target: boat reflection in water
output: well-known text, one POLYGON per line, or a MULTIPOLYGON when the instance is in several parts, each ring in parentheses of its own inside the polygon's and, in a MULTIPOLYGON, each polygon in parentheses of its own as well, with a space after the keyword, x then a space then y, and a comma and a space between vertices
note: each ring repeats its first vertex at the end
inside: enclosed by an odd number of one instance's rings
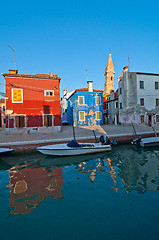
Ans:
POLYGON ((24 158, 25 160, 22 164, 22 157, 19 157, 20 161, 19 165, 17 156, 16 166, 13 166, 14 162, 10 157, 11 168, 8 167, 9 157, 7 164, 0 164, 0 167, 8 168, 9 174, 10 182, 8 186, 10 189, 10 195, 9 197, 11 210, 10 215, 21 214, 25 214, 29 213, 34 209, 40 206, 41 202, 45 200, 49 197, 53 199, 64 199, 63 191, 69 178, 69 184, 73 183, 74 179, 78 180, 81 185, 84 184, 96 183, 100 179, 101 187, 106 186, 114 191, 118 193, 119 188, 124 189, 126 193, 130 193, 133 191, 142 194, 148 190, 155 191, 159 191, 159 175, 158 171, 159 167, 159 151, 149 151, 143 150, 137 151, 131 148, 126 150, 121 148, 121 147, 108 154, 101 154, 84 156, 60 157, 56 158, 52 157, 41 157, 41 154, 34 155, 34 161, 30 159, 26 160, 27 154, 24 158), (84 178, 87 174, 88 178, 84 178))

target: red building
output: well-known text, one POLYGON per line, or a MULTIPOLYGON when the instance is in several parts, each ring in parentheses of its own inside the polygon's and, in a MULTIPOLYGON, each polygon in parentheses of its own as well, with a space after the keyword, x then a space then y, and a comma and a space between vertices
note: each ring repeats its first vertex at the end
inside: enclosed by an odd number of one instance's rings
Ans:
POLYGON ((110 100, 110 95, 108 94, 104 95, 103 96, 103 114, 104 124, 108 124, 108 104, 110 100))
POLYGON ((59 87, 60 79, 57 75, 51 73, 49 74, 37 74, 33 75, 23 74, 18 74, 18 70, 14 69, 9 69, 9 73, 2 74, 5 78, 5 82, 6 90, 5 88, 6 96, 6 130, 14 132, 15 131, 25 132, 38 131, 44 132, 51 131, 61 131, 61 124, 60 101, 60 91, 59 87))
POLYGON ((111 91, 109 95, 108 94, 103 96, 103 112, 104 124, 113 124, 117 125, 118 123, 118 113, 119 115, 118 110, 118 89, 116 92, 112 91, 111 91))

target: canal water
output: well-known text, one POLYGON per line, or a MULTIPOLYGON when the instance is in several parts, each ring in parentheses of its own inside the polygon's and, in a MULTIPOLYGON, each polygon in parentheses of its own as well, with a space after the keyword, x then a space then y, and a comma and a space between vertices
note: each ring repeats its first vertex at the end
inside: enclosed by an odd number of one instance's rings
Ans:
POLYGON ((130 146, 117 146, 109 153, 66 158, 58 158, 48 157, 36 152, 32 153, 14 154, 0 160, 0 240, 48 239, 59 240, 111 239, 116 240, 120 239, 127 240, 148 239, 155 240, 159 240, 159 149, 144 150, 130 146))

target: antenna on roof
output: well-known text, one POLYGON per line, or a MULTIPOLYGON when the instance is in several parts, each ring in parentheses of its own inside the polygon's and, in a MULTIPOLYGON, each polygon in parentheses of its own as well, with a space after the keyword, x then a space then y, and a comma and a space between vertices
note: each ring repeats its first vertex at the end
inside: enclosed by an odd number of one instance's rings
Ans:
POLYGON ((86 79, 88 82, 88 69, 86 69, 86 79))
POLYGON ((15 50, 11 47, 8 45, 9 48, 13 51, 14 59, 14 64, 16 70, 16 66, 15 55, 15 50))
POLYGON ((130 71, 130 68, 129 70, 130 66, 129 57, 128 55, 128 71, 130 71))

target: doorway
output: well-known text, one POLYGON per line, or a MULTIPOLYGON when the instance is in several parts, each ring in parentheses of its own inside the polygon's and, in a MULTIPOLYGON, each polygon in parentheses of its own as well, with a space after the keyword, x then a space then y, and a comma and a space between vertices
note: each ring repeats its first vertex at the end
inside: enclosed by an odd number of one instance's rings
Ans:
POLYGON ((24 128, 25 126, 25 116, 15 116, 15 127, 18 128, 24 128))
POLYGON ((148 126, 152 126, 152 115, 148 115, 148 126))

